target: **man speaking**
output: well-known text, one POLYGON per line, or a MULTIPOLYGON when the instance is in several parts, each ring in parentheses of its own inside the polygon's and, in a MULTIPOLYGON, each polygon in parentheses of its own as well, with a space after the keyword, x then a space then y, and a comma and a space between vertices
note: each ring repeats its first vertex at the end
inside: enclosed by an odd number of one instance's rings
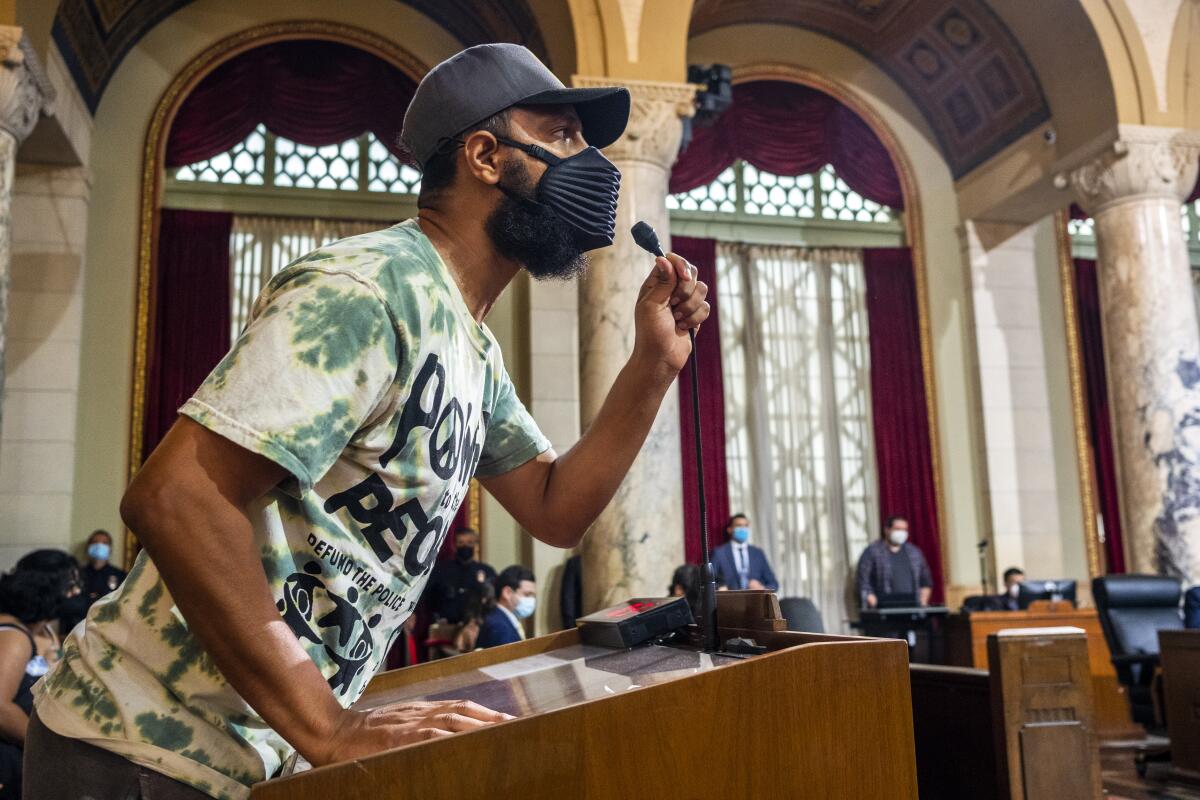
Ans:
POLYGON ((615 492, 651 427, 662 398, 690 352, 688 333, 707 317, 706 288, 678 255, 656 259, 637 299, 635 348, 591 427, 568 452, 558 457, 517 398, 484 317, 521 268, 537 278, 568 278, 586 269, 585 251, 612 244, 620 173, 598 150, 621 136, 629 113, 629 94, 622 88, 567 89, 530 53, 520 46, 496 44, 469 48, 434 68, 421 83, 405 116, 402 140, 423 168, 418 217, 385 230, 342 240, 299 259, 271 280, 258 299, 246 331, 182 410, 180 418, 134 479, 121 502, 122 517, 145 547, 121 589, 96 604, 65 644, 63 660, 41 684, 27 740, 26 792, 28 797, 246 797, 252 784, 275 775, 294 749, 316 766, 499 722, 506 716, 465 701, 409 704, 358 712, 349 710, 381 663, 424 586, 443 538, 474 474, 527 531, 550 545, 573 548, 615 492))

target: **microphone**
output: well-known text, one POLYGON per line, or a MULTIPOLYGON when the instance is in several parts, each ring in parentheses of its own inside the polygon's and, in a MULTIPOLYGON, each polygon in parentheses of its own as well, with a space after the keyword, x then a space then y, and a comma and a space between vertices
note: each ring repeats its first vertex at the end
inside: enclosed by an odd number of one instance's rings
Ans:
MULTIPOLYGON (((719 648, 716 605, 716 584, 714 568, 711 562, 702 453, 701 422, 699 399, 698 367, 695 329, 689 329, 691 348, 691 364, 692 404, 698 489, 702 558, 701 589, 701 625, 705 650, 716 653, 719 648)), ((636 244, 651 254, 660 257, 665 256, 655 230, 645 221, 640 221, 632 226, 631 233, 636 244)))

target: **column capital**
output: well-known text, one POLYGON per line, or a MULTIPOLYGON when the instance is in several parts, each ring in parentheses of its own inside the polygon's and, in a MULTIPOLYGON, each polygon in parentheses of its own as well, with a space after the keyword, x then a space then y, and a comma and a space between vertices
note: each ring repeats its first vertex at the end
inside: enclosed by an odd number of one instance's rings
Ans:
POLYGON ((574 75, 571 82, 577 87, 588 87, 622 85, 631 93, 631 109, 626 131, 620 139, 604 150, 613 161, 636 161, 651 164, 668 172, 676 159, 682 134, 680 120, 695 115, 694 98, 700 86, 695 84, 663 82, 574 75))
POLYGON ((1067 188, 1068 183, 1075 192, 1079 202, 1093 217, 1114 206, 1138 199, 1165 199, 1181 204, 1194 186, 1200 154, 1200 133, 1184 129, 1134 125, 1120 125, 1118 137, 1109 150, 1093 160, 1071 171, 1068 178, 1061 175, 1056 178, 1056 186, 1067 188))
POLYGON ((24 140, 33 129, 42 113, 53 115, 53 102, 56 93, 32 46, 21 27, 0 25, 0 129, 12 135, 18 143, 24 140))

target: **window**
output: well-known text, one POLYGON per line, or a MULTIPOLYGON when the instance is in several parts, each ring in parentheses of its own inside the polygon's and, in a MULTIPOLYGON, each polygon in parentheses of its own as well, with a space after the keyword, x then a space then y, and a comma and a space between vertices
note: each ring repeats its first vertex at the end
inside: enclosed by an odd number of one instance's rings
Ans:
POLYGON ((806 249, 782 246, 723 243, 718 244, 718 295, 721 299, 720 330, 726 398, 727 463, 731 506, 746 510, 781 583, 780 594, 813 597, 831 631, 839 629, 848 616, 846 601, 851 571, 860 551, 869 543, 877 520, 875 462, 871 420, 869 350, 862 251, 837 248, 806 249))
POLYGON ((230 239, 231 257, 231 341, 236 339, 245 326, 256 298, 272 276, 296 259, 328 243, 351 236, 376 230, 380 227, 377 222, 312 218, 274 217, 246 215, 234 215, 230 239))
POLYGON ((370 131, 334 145, 313 147, 276 135, 260 125, 232 149, 203 161, 177 168, 168 176, 164 203, 167 207, 230 211, 234 214, 231 242, 231 325, 234 339, 241 332, 262 286, 277 272, 299 256, 334 240, 384 227, 415 213, 415 199, 420 187, 420 172, 398 160, 370 131))
POLYGON ((226 152, 204 161, 177 168, 171 178, 173 184, 213 183, 227 186, 265 186, 286 189, 310 189, 414 195, 419 192, 420 172, 401 162, 370 132, 337 144, 315 147, 301 144, 271 133, 261 123, 247 138, 226 152))
POLYGON ((735 161, 707 185, 666 197, 674 235, 710 237, 728 241, 747 241, 812 246, 899 246, 904 244, 903 222, 897 211, 865 198, 851 190, 829 164, 813 174, 797 176, 780 176, 761 170, 746 162, 735 161))
POLYGON ((816 173, 798 176, 780 176, 760 170, 747 162, 736 161, 709 184, 684 193, 668 196, 667 205, 670 210, 684 212, 701 212, 778 218, 782 220, 829 220, 865 223, 891 223, 897 218, 893 211, 852 191, 829 164, 816 173))

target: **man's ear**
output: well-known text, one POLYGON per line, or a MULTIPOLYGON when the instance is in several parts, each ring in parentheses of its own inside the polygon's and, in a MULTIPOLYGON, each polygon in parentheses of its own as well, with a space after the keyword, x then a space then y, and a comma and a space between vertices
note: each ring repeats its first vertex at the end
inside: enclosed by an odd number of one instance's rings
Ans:
POLYGON ((496 185, 500 179, 500 171, 499 144, 495 136, 488 131, 476 130, 464 139, 463 156, 467 169, 473 177, 489 185, 496 185))

